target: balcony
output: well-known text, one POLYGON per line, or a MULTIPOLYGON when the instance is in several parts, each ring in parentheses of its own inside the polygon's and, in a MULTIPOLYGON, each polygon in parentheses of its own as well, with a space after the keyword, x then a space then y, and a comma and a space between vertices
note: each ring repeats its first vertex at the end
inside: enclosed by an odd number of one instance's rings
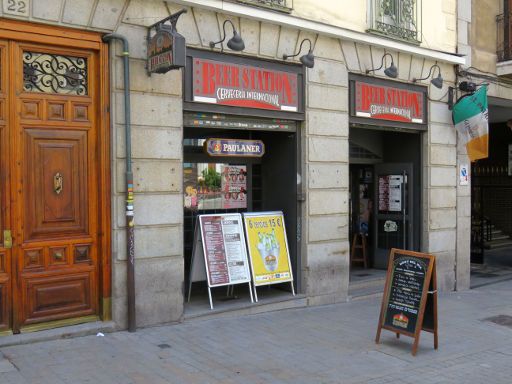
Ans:
POLYGON ((497 56, 496 74, 499 76, 511 77, 512 73, 512 28, 511 24, 512 18, 512 13, 507 12, 496 16, 497 34, 497 48, 496 52, 497 56))
POLYGON ((381 35, 390 38, 404 41, 410 43, 417 44, 421 44, 421 0, 371 0, 369 12, 370 22, 370 27, 367 32, 381 35))
POLYGON ((251 5, 257 7, 265 8, 273 10, 287 13, 291 13, 293 9, 293 0, 235 0, 235 2, 240 3, 251 5))
POLYGON ((508 61, 512 60, 512 30, 511 25, 512 17, 512 13, 504 13, 496 16, 497 30, 497 61, 500 62, 508 61))

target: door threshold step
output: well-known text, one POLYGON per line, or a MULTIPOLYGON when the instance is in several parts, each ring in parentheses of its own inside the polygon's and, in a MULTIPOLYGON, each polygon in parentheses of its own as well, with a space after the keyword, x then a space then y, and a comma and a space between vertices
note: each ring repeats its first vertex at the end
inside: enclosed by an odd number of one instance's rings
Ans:
POLYGON ((303 308, 308 306, 307 297, 301 294, 297 294, 292 297, 291 293, 280 297, 275 297, 266 299, 261 297, 258 302, 251 303, 249 300, 231 305, 225 306, 220 305, 214 301, 214 309, 211 310, 208 302, 204 302, 203 309, 190 311, 186 307, 183 319, 185 322, 199 320, 207 320, 219 318, 234 317, 288 309, 303 308))
POLYGON ((8 336, 0 336, 0 348, 15 345, 29 344, 51 340, 71 338, 97 334, 98 332, 105 333, 110 333, 118 330, 114 322, 110 321, 103 322, 101 321, 96 321, 75 325, 62 327, 39 331, 8 335, 8 336))

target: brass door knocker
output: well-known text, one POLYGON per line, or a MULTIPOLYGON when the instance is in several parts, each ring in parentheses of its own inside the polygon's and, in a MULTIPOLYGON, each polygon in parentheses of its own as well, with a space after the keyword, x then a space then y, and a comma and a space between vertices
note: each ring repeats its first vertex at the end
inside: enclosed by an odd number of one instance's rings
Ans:
POLYGON ((63 186, 63 177, 61 173, 57 172, 53 177, 54 191, 56 194, 60 194, 62 192, 63 186))

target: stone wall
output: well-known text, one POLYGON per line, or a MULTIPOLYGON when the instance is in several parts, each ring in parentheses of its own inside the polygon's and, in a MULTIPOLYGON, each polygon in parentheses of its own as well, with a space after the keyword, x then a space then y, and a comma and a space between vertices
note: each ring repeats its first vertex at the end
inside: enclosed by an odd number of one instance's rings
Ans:
MULTIPOLYGON (((130 44, 132 127, 132 148, 135 196, 136 312, 138 326, 180 321, 183 313, 183 286, 182 137, 182 88, 180 70, 148 77, 144 68, 146 53, 146 27, 184 7, 171 2, 136 0, 82 0, 66 1, 54 0, 33 7, 27 20, 107 32, 114 31, 126 37, 130 44)), ((316 63, 314 69, 308 69, 306 77, 306 119, 300 128, 303 161, 302 168, 303 193, 306 197, 302 211, 301 289, 311 305, 333 303, 346 300, 349 280, 348 201, 349 172, 348 145, 348 72, 363 73, 367 69, 379 66, 384 50, 273 24, 216 13, 206 9, 188 8, 188 12, 180 17, 178 27, 190 47, 207 49, 211 40, 219 40, 223 21, 229 17, 241 33, 246 45, 245 54, 260 58, 281 61, 283 53, 294 53, 302 40, 307 37, 313 42, 316 63)), ((456 234, 458 230, 456 177, 457 173, 456 139, 446 103, 446 86, 454 83, 452 66, 440 64, 446 84, 441 92, 431 86, 429 107, 431 124, 424 136, 423 250, 438 254, 438 273, 441 289, 453 289, 455 280, 456 234)), ((126 327, 126 250, 124 204, 125 147, 124 143, 123 76, 121 44, 117 42, 111 52, 111 74, 113 202, 113 289, 112 293, 113 319, 121 327, 126 327)), ((434 62, 391 50, 399 70, 399 80, 408 82, 426 72, 434 62)), ((383 71, 374 74, 384 77, 383 71)))

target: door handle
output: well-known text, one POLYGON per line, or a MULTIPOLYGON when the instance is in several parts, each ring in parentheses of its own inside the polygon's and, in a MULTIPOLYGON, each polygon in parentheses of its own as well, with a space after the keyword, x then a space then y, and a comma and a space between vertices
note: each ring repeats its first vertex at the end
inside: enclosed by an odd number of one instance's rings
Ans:
POLYGON ((3 233, 3 238, 4 242, 3 244, 4 248, 8 249, 12 248, 12 235, 11 230, 4 230, 3 233))
POLYGON ((54 191, 57 195, 61 193, 63 188, 63 177, 61 173, 59 172, 58 172, 53 176, 54 191))

